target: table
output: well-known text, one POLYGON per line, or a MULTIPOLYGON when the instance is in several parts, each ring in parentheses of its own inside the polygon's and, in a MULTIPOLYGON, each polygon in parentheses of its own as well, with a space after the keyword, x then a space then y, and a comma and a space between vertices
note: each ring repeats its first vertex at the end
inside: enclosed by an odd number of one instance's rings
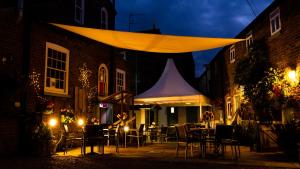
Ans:
POLYGON ((188 132, 189 135, 194 138, 199 140, 200 146, 201 157, 205 157, 206 155, 206 149, 207 143, 215 143, 214 134, 215 129, 209 128, 190 128, 190 130, 188 132))

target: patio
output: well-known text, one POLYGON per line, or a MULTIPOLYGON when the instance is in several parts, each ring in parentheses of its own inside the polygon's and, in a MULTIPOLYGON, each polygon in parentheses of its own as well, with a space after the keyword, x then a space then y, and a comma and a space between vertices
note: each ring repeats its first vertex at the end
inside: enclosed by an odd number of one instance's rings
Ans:
MULTIPOLYGON (((53 157, 75 157, 85 159, 103 158, 112 160, 133 159, 146 162, 149 166, 150 161, 171 162, 181 162, 195 164, 204 164, 210 166, 220 166, 224 165, 233 166, 262 167, 268 167, 272 168, 276 167, 283 168, 300 168, 299 163, 291 161, 285 157, 283 153, 279 152, 265 153, 250 152, 249 147, 241 146, 241 157, 237 160, 232 160, 231 151, 229 147, 225 154, 225 158, 221 157, 222 156, 217 157, 214 155, 212 149, 208 149, 208 155, 204 158, 199 158, 200 156, 198 148, 194 148, 194 155, 195 156, 191 157, 189 152, 187 160, 184 160, 184 149, 180 149, 178 158, 176 158, 176 142, 167 142, 169 143, 158 144, 160 143, 147 144, 138 148, 134 145, 127 146, 127 149, 121 146, 119 150, 119 154, 115 153, 115 146, 111 146, 109 147, 105 146, 104 151, 105 151, 104 155, 96 154, 88 154, 82 158, 81 152, 80 148, 76 148, 69 150, 65 156, 63 152, 59 152, 53 157)), ((87 147, 87 152, 91 151, 87 147)), ((98 152, 97 147, 94 152, 98 152)))

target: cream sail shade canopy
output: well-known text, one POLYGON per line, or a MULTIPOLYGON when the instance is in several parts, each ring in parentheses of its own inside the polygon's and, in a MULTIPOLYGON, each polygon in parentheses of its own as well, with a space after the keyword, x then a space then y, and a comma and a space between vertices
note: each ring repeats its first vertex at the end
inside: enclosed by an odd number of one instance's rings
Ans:
POLYGON ((51 24, 61 28, 80 35, 99 42, 116 47, 126 49, 149 52, 164 53, 180 53, 198 51, 207 50, 221 47, 229 45, 243 40, 244 39, 217 38, 197 37, 185 36, 165 35, 138 33, 107 30, 74 26, 59 24, 51 23, 51 24))

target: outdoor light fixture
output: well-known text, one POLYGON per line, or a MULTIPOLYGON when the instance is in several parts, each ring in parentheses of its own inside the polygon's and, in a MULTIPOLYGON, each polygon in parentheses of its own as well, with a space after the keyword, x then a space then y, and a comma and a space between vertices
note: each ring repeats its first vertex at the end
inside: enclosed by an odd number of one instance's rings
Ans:
POLYGON ((174 107, 171 107, 170 111, 171 109, 171 113, 175 113, 175 111, 174 107))
POLYGON ((129 131, 129 126, 124 126, 124 131, 127 132, 129 131))
POLYGON ((290 70, 288 73, 288 80, 292 83, 296 83, 298 81, 297 76, 297 74, 295 70, 290 70))
POLYGON ((49 121, 49 126, 51 127, 55 127, 57 124, 57 119, 53 118, 52 117, 49 121))
POLYGON ((79 126, 83 126, 84 125, 84 121, 81 117, 80 119, 78 119, 77 123, 79 126))

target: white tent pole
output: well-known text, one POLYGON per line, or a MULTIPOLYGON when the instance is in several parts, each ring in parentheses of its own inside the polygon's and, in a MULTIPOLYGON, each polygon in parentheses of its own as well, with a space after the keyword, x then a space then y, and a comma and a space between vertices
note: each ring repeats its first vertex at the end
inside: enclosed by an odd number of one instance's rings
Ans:
POLYGON ((202 118, 202 104, 200 102, 199 109, 199 114, 200 118, 199 116, 200 121, 198 122, 201 122, 202 118))

